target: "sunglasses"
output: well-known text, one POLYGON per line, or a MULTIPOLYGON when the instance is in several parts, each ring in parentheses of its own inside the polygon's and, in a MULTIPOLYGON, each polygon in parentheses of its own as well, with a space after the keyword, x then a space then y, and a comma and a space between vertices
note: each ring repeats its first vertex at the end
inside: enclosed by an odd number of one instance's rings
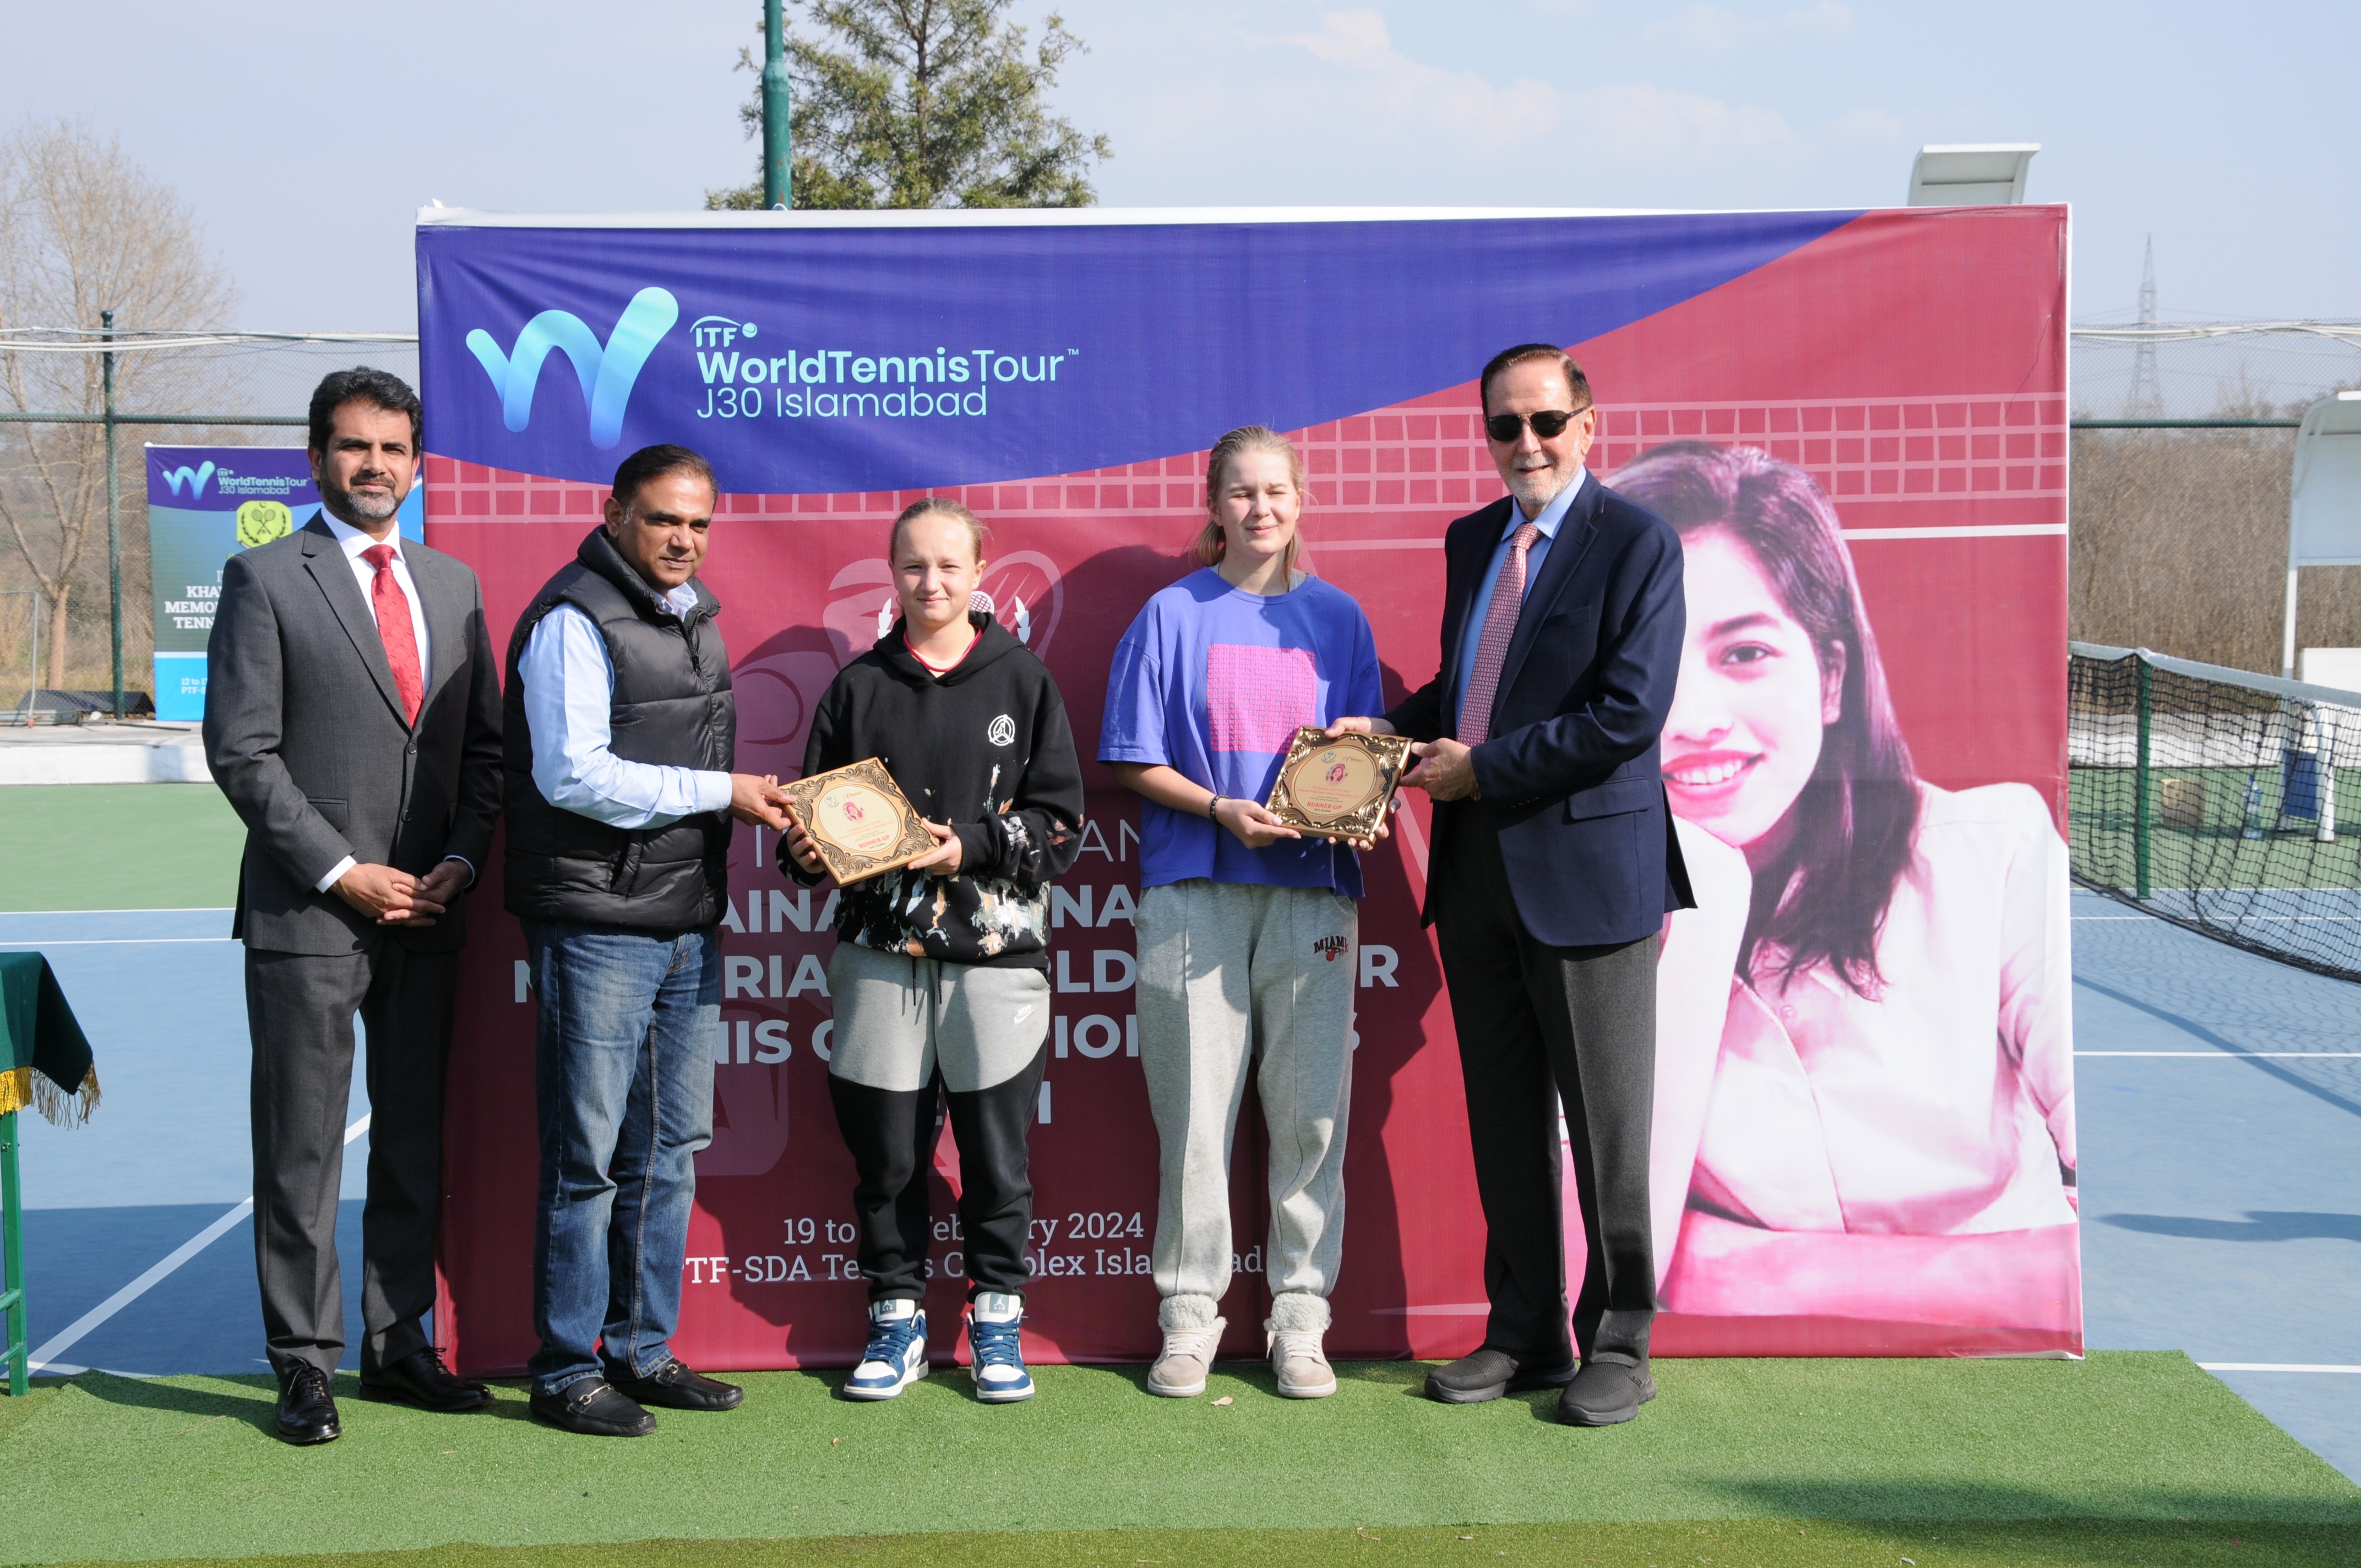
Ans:
MULTIPOLYGON (((1531 426, 1537 436, 1544 440, 1557 438, 1582 412, 1587 411, 1587 408, 1575 411, 1543 410, 1529 415, 1531 426)), ((1510 413, 1487 417, 1485 427, 1491 440, 1506 444, 1517 441, 1528 417, 1510 413)))

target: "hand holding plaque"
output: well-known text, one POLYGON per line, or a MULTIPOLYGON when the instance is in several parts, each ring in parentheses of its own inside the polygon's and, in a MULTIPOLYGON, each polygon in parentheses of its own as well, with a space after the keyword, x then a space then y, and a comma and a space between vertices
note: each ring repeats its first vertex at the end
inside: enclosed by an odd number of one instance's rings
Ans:
POLYGON ((1384 822, 1411 743, 1406 736, 1349 732, 1334 736, 1318 727, 1299 728, 1275 782, 1266 807, 1292 826, 1322 837, 1367 842, 1376 839, 1384 822))
POLYGON ((898 788, 881 761, 872 758, 791 783, 783 788, 796 822, 801 825, 833 879, 843 886, 898 868, 934 851, 938 841, 898 788))

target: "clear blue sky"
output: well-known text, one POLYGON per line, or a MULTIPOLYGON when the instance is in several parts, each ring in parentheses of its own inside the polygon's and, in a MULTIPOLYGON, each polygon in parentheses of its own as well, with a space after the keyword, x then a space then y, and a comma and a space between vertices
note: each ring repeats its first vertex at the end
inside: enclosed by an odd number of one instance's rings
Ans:
MULTIPOLYGON (((1097 181, 1107 204, 1508 204, 1681 207, 1840 207, 1899 203, 1916 148, 1929 141, 2038 140, 2029 198, 2074 203, 2076 319, 2125 318, 2135 303, 2143 237, 2154 234, 2164 315, 2361 317, 2361 162, 2350 154, 2353 60, 2361 54, 2361 5, 2018 3, 1944 5, 1810 0, 1661 5, 1541 0, 1359 5, 1065 0, 1062 13, 1093 50, 1069 65, 1056 107, 1115 145, 1097 181)), ((423 0, 357 9, 294 0, 38 5, 19 0, 0 12, 11 116, 81 116, 188 198, 239 289, 238 324, 258 328, 410 329, 412 214, 427 201, 497 209, 616 211, 697 207, 705 187, 741 181, 752 167, 734 111, 752 80, 731 69, 762 9, 748 0, 574 0, 569 5, 423 0)), ((1019 0, 1028 22, 1050 6, 1019 0)))

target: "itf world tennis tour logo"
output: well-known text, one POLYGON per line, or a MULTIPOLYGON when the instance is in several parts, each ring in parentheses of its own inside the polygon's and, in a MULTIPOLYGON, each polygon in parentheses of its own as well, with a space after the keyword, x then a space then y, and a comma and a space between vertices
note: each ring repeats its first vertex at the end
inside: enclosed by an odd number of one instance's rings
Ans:
MULTIPOLYGON (((1005 351, 995 346, 869 345, 862 347, 783 345, 775 355, 754 320, 708 313, 689 323, 700 400, 689 409, 699 420, 987 418, 994 387, 1057 386, 1081 350, 1005 351)), ((653 355, 678 322, 681 305, 670 291, 651 285, 633 294, 604 343, 581 317, 566 310, 544 309, 527 322, 507 352, 486 328, 473 328, 464 340, 500 400, 502 423, 511 433, 528 429, 543 367, 553 350, 563 355, 574 371, 588 411, 588 436, 593 446, 608 450, 620 444, 623 419, 634 388, 653 355)))

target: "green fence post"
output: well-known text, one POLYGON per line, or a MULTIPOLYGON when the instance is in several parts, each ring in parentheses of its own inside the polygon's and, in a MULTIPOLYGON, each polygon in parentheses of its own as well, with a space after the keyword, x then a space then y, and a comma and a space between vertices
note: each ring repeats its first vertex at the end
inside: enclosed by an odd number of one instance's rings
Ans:
POLYGON ((2146 661, 2135 654, 2137 675, 2137 748, 2135 782, 2134 839, 2136 872, 2136 895, 2144 902, 2150 897, 2151 834, 2150 811, 2151 670, 2146 661))
POLYGON ((22 1224, 16 1133, 17 1113, 0 1113, 0 1226, 5 1229, 0 1235, 0 1334, 5 1334, 5 1355, 10 1397, 22 1398, 29 1392, 28 1346, 23 1274, 22 1224))
MULTIPOLYGON (((119 723, 125 717, 124 641, 121 581, 121 539, 116 406, 116 369, 115 350, 109 348, 101 354, 104 395, 105 475, 113 707, 109 717, 119 723)), ((115 333, 113 311, 101 311, 102 327, 105 338, 111 341, 115 333)))
POLYGON ((761 78, 763 153, 763 204, 766 210, 785 210, 792 208, 791 86, 784 54, 785 31, 781 0, 768 0, 765 8, 765 63, 761 78))

